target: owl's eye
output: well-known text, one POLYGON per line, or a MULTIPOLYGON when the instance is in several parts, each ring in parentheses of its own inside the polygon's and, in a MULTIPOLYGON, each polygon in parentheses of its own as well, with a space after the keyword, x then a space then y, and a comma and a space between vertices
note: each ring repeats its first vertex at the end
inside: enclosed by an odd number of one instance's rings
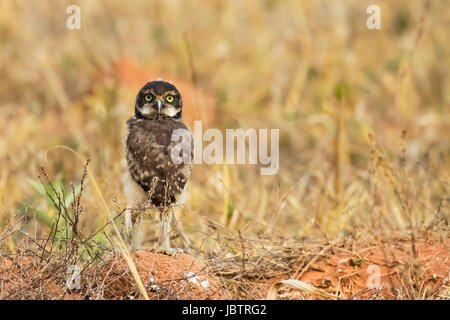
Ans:
POLYGON ((170 95, 166 97, 166 101, 170 103, 171 102, 173 102, 174 98, 174 97, 170 95))
POLYGON ((152 96, 150 95, 145 95, 145 97, 144 97, 147 102, 148 100, 148 102, 152 100, 152 96))

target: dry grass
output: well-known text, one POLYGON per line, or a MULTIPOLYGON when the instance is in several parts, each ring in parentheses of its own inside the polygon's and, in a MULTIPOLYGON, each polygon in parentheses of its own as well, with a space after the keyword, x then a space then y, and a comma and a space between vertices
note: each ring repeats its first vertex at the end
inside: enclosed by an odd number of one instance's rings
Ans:
MULTIPOLYGON (((183 95, 190 98, 184 108, 204 121, 203 128, 280 128, 280 169, 276 176, 261 176, 257 166, 195 165, 189 187, 189 199, 179 218, 188 241, 178 235, 174 240, 178 245, 207 260, 235 296, 240 297, 245 287, 239 282, 244 276, 264 279, 281 273, 296 274, 321 252, 333 254, 332 248, 354 240, 386 242, 397 236, 411 241, 412 256, 416 255, 415 240, 421 239, 445 242, 448 238, 450 205, 450 99, 448 27, 450 23, 449 3, 445 0, 427 1, 378 1, 382 15, 382 30, 371 31, 366 28, 366 8, 374 1, 210 1, 206 2, 174 1, 155 2, 79 1, 82 12, 81 30, 69 30, 65 27, 67 2, 6 1, 0 3, 0 108, 0 253, 12 257, 37 253, 35 245, 53 241, 51 222, 65 212, 36 190, 41 165, 45 167, 48 179, 69 196, 85 174, 83 164, 69 151, 52 148, 57 145, 68 146, 90 160, 89 168, 93 178, 84 185, 77 229, 77 245, 97 234, 103 252, 118 246, 110 218, 116 217, 119 227, 125 203, 120 180, 122 171, 124 122, 133 112, 134 98, 142 80, 139 74, 149 79, 163 77, 183 86, 183 95), (104 205, 99 199, 93 180, 97 183, 104 205)), ((149 240, 156 238, 157 222, 154 218, 147 226, 149 240)), ((84 256, 83 265, 91 263, 93 258, 84 256)), ((448 290, 434 297, 448 298, 448 290)), ((69 257, 81 260, 78 250, 69 257)))

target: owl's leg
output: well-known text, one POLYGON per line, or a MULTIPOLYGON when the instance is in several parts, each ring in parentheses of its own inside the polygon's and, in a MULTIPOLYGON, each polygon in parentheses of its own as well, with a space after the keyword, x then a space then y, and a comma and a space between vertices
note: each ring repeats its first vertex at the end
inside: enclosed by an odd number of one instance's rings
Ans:
POLYGON ((191 242, 187 236, 184 232, 182 224, 180 220, 181 210, 182 212, 182 207, 178 205, 173 207, 174 212, 173 216, 174 222, 174 227, 177 234, 181 235, 187 247, 191 247, 191 242))
POLYGON ((141 229, 143 222, 143 216, 141 213, 133 225, 132 231, 130 233, 130 238, 131 250, 135 251, 136 250, 140 248, 142 243, 142 238, 141 229))
POLYGON ((161 235, 160 239, 159 244, 155 250, 156 253, 160 252, 169 255, 175 255, 178 253, 182 253, 183 249, 173 248, 170 245, 170 228, 173 212, 170 208, 165 208, 160 211, 161 229, 161 235))
POLYGON ((128 239, 131 239, 131 243, 136 236, 139 231, 140 225, 135 225, 139 218, 143 213, 140 207, 141 204, 146 201, 147 196, 140 186, 132 179, 128 171, 126 171, 123 176, 122 183, 123 181, 124 192, 127 199, 127 207, 125 211, 124 217, 124 221, 125 233, 128 239))

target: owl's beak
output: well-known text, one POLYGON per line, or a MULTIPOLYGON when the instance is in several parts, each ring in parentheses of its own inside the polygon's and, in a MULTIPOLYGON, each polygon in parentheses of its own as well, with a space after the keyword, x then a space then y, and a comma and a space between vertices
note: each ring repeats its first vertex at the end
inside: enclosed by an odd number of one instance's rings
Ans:
POLYGON ((163 107, 162 101, 159 99, 157 99, 156 102, 156 108, 159 114, 159 111, 160 113, 163 107))

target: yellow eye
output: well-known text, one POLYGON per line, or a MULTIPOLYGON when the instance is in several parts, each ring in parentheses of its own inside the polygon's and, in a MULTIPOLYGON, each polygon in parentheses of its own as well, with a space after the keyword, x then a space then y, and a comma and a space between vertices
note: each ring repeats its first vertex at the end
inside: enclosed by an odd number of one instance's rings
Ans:
POLYGON ((174 97, 170 95, 166 97, 166 101, 170 103, 171 102, 173 102, 174 98, 174 97))
POLYGON ((151 101, 152 100, 152 96, 150 95, 145 95, 145 100, 147 101, 151 101))

